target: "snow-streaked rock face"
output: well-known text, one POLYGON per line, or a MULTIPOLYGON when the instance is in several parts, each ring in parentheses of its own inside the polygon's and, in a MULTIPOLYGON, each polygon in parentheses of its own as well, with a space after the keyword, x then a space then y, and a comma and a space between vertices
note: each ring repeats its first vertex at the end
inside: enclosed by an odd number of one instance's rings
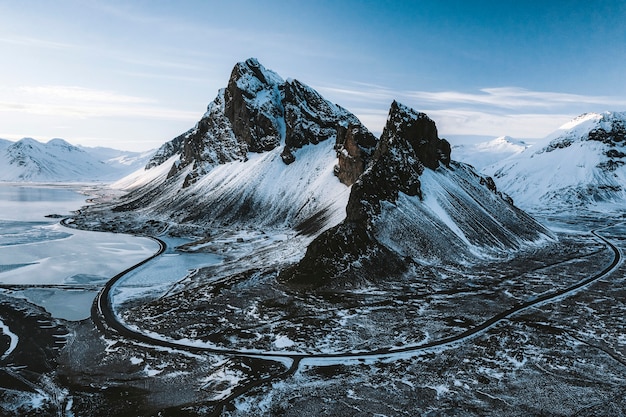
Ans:
POLYGON ((602 113, 590 113, 579 116, 525 151, 485 168, 485 172, 493 176, 501 188, 511 195, 520 207, 536 210, 550 209, 565 210, 580 207, 588 207, 604 203, 618 203, 626 201, 626 114, 618 112, 606 112, 602 113))
MULTIPOLYGON (((296 80, 283 80, 278 74, 265 68, 254 58, 235 65, 226 88, 221 90, 195 127, 161 147, 143 171, 117 183, 131 192, 117 210, 139 210, 150 216, 161 216, 181 222, 254 224, 258 226, 274 226, 294 228, 311 232, 338 222, 344 217, 351 182, 340 177, 341 169, 334 169, 337 164, 337 149, 341 149, 346 139, 345 133, 349 126, 374 141, 363 146, 373 148, 376 140, 352 113, 326 100, 316 91, 296 80)), ((365 170, 365 164, 352 169, 353 179, 365 170)))
POLYGON ((113 181, 131 173, 144 164, 153 155, 151 151, 145 153, 120 151, 108 148, 98 148, 78 147, 70 144, 62 139, 52 139, 46 143, 42 143, 31 138, 25 138, 16 142, 0 141, 0 181, 20 182, 24 181, 35 182, 76 182, 113 181))
POLYGON ((369 167, 353 186, 347 207, 347 217, 343 222, 323 233, 312 242, 300 263, 282 274, 282 279, 293 284, 308 286, 352 286, 374 279, 391 277, 403 273, 414 263, 427 264, 443 262, 461 264, 481 257, 508 256, 511 252, 552 238, 551 233, 523 212, 511 204, 510 199, 498 192, 491 178, 483 178, 467 165, 450 161, 450 147, 447 142, 438 138, 434 122, 425 115, 394 102, 391 108, 386 126, 369 167))

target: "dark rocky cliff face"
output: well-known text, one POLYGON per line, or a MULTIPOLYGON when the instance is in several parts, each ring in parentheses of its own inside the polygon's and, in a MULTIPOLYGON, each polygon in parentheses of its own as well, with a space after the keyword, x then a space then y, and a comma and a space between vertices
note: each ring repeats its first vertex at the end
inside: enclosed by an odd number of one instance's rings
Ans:
POLYGON ((347 128, 339 127, 337 131, 336 148, 337 149, 338 163, 335 167, 335 174, 341 182, 349 186, 355 183, 371 161, 378 142, 377 138, 361 125, 350 124, 347 128))
POLYGON ((288 164, 294 161, 292 151, 308 144, 317 144, 337 135, 339 129, 344 129, 349 123, 366 130, 355 116, 341 107, 331 103, 323 98, 318 92, 296 80, 289 80, 281 86, 282 100, 284 107, 285 137, 285 146, 282 155, 283 161, 288 164))
MULTIPOLYGON (((365 171, 353 184, 346 210, 346 217, 343 222, 321 234, 310 244, 303 259, 296 265, 282 272, 279 279, 292 285, 307 287, 350 287, 404 273, 414 264, 419 263, 422 256, 439 256, 447 261, 456 257, 471 256, 472 248, 479 245, 516 248, 523 239, 531 240, 539 238, 546 230, 513 206, 497 191, 493 180, 476 175, 470 167, 450 161, 450 145, 446 140, 438 138, 436 126, 426 115, 394 102, 391 107, 386 126, 365 171), (434 172, 428 176, 430 194, 428 203, 421 182, 426 170, 434 172), (433 185, 433 180, 442 182, 443 186, 433 185)), ((353 150, 352 155, 359 155, 357 140, 347 135, 342 147, 353 150)), ((340 178, 354 179, 344 160, 343 171, 340 164, 340 178)))
POLYGON ((374 142, 366 135, 354 128, 346 133, 341 150, 345 149, 348 156, 339 159, 338 177, 349 181, 358 178, 352 188, 344 222, 326 231, 310 244, 304 258, 293 268, 283 273, 281 279, 296 285, 313 286, 336 285, 349 285, 366 279, 360 275, 365 269, 369 278, 402 272, 408 266, 406 261, 376 240, 372 233, 372 222, 380 212, 382 201, 395 202, 400 191, 411 196, 421 196, 419 177, 427 166, 434 170, 441 163, 448 165, 450 161, 450 146, 448 142, 438 138, 435 123, 423 113, 419 113, 394 101, 391 107, 386 125, 372 156, 369 168, 360 176, 359 169, 365 162, 374 142), (358 157, 361 161, 351 162, 358 157), (352 169, 351 163, 358 168, 352 169))
POLYGON ((393 202, 397 199, 399 191, 411 196, 421 196, 420 182, 419 178, 425 168, 436 169, 441 163, 447 166, 450 162, 450 144, 444 139, 439 139, 435 123, 423 113, 419 113, 394 101, 391 106, 387 122, 377 147, 374 152, 372 165, 354 185, 347 208, 347 220, 361 222, 380 212, 380 204, 382 200, 393 202))
POLYGON ((284 112, 278 87, 282 80, 276 74, 266 70, 254 59, 249 59, 244 62, 236 64, 231 74, 224 96, 225 101, 224 114, 230 122, 234 136, 246 144, 250 152, 260 152, 267 151, 279 146, 282 134, 279 120, 284 112))

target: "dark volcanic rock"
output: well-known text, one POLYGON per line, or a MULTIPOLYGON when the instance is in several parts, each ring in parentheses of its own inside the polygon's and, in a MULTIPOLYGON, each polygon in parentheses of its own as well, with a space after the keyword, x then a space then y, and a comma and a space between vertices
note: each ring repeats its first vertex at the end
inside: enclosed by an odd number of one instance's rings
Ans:
POLYGON ((626 146, 626 127, 623 121, 618 119, 614 119, 610 121, 608 129, 601 127, 595 128, 588 132, 588 140, 598 141, 612 146, 619 145, 626 146))
POLYGON ((381 142, 380 151, 384 153, 391 142, 396 138, 402 138, 407 144, 402 146, 411 150, 423 165, 431 169, 436 169, 441 161, 444 165, 449 165, 451 149, 450 144, 444 139, 439 139, 435 123, 426 114, 417 112, 394 101, 391 106, 388 121, 381 137, 381 142), (386 133, 388 137, 384 137, 386 133))
POLYGON ((281 129, 278 121, 283 115, 280 93, 278 87, 283 81, 275 73, 265 70, 256 59, 251 58, 246 61, 236 64, 233 70, 224 94, 225 100, 225 108, 224 112, 231 124, 233 132, 237 138, 247 144, 249 151, 254 152, 268 151, 280 145, 281 137, 281 129))
POLYGON ((498 192, 492 179, 479 176, 468 166, 450 161, 450 146, 448 142, 438 138, 434 122, 425 115, 394 102, 391 107, 387 123, 368 167, 353 185, 346 210, 346 218, 342 223, 324 232, 310 244, 303 259, 296 265, 282 272, 280 279, 293 285, 307 287, 345 287, 399 276, 408 271, 411 266, 424 261, 462 262, 472 257, 477 247, 516 249, 525 241, 533 241, 549 233, 528 216, 512 205, 509 199, 498 192), (427 191, 422 188, 423 180, 428 186, 427 191))
POLYGON ((346 110, 326 100, 314 90, 296 80, 288 80, 281 87, 284 112, 285 134, 285 147, 282 154, 283 161, 288 164, 294 161, 292 150, 300 148, 308 144, 317 144, 337 135, 338 129, 343 129, 349 124, 358 126, 362 129, 366 130, 355 116, 346 110))
POLYGON ((355 125, 351 124, 346 128, 340 127, 337 132, 336 147, 337 149, 338 163, 335 167, 335 173, 341 182, 349 186, 354 184, 369 164, 372 158, 375 149, 378 142, 377 138, 361 125, 355 125))
POLYGON ((339 165, 338 176, 349 180, 357 176, 358 180, 354 183, 346 210, 346 218, 344 222, 322 233, 308 248, 305 256, 296 267, 282 274, 284 279, 298 285, 326 285, 341 278, 340 287, 346 281, 365 281, 403 270, 407 265, 402 259, 377 241, 372 234, 372 222, 376 215, 380 214, 382 201, 395 202, 400 191, 411 196, 421 196, 419 178, 426 166, 433 169, 439 166, 440 161, 449 164, 450 147, 447 141, 438 139, 435 123, 423 113, 419 113, 394 101, 391 107, 386 125, 373 155, 371 166, 359 177, 358 169, 364 162, 355 162, 356 168, 350 167, 346 162, 351 153, 361 159, 371 151, 373 141, 367 134, 353 127, 347 130, 342 148, 348 153, 343 165, 339 165), (367 270, 367 276, 358 276, 358 270, 367 270))
POLYGON ((450 158, 450 147, 447 141, 438 138, 435 123, 423 113, 419 113, 394 101, 391 106, 388 119, 373 157, 372 165, 363 175, 362 179, 354 185, 347 207, 347 221, 360 221, 380 212, 380 200, 394 202, 397 198, 399 191, 411 196, 421 196, 420 182, 419 178, 425 167, 436 169, 440 163, 449 164, 450 158))

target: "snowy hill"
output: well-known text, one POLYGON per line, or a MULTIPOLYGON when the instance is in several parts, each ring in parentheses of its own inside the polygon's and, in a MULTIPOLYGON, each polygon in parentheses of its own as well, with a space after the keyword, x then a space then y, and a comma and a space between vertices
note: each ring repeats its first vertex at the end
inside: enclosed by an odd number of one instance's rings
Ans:
POLYGON ((538 210, 548 209, 565 210, 581 207, 590 207, 606 203, 623 203, 626 199, 624 187, 626 183, 626 113, 613 112, 583 114, 560 128, 533 146, 522 152, 486 168, 484 172, 493 176, 500 187, 510 195, 520 207, 538 210))
POLYGON ((30 138, 25 138, 15 142, 0 140, 0 181, 20 182, 24 181, 33 182, 75 182, 112 181, 129 174, 145 164, 153 152, 141 153, 120 151, 107 148, 90 148, 74 146, 61 139, 53 139, 46 143, 42 143, 30 138))
POLYGON ((521 140, 512 138, 508 136, 502 136, 492 140, 471 144, 460 144, 453 146, 454 159, 460 162, 466 163, 471 165, 479 171, 486 167, 523 151, 531 145, 521 140))

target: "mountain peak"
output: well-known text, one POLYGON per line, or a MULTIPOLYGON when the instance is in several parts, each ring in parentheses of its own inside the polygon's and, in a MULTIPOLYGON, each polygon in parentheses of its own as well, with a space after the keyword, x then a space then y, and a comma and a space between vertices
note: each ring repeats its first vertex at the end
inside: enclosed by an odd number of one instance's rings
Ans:
POLYGON ((148 206, 159 213, 167 206, 184 222, 188 218, 207 223, 220 222, 240 223, 254 219, 258 225, 289 224, 301 233, 317 233, 322 227, 337 224, 344 216, 348 195, 347 188, 364 170, 377 141, 352 113, 325 99, 314 89, 295 79, 284 80, 276 73, 263 67, 255 58, 235 64, 225 88, 219 90, 218 94, 196 126, 162 146, 146 167, 145 176, 177 193, 177 198, 162 198, 156 194, 140 197, 145 190, 154 185, 149 180, 133 181, 138 186, 129 194, 128 203, 119 206, 119 211, 148 206), (352 160, 335 168, 338 148, 352 160))
POLYGON ((482 251, 493 253, 503 249, 516 249, 550 234, 545 229, 512 205, 511 200, 497 191, 492 179, 480 177, 468 166, 450 161, 450 146, 448 142, 438 138, 435 123, 427 116, 394 101, 391 106, 387 123, 368 167, 352 187, 346 208, 346 217, 343 222, 319 235, 308 247, 305 255, 298 264, 281 273, 281 280, 297 286, 353 286, 368 281, 404 274, 411 263, 439 261, 458 262, 482 251))
POLYGON ((384 151, 398 138, 402 138, 405 142, 404 146, 407 150, 411 150, 423 165, 431 169, 436 169, 441 161, 444 165, 449 165, 451 149, 450 144, 444 139, 439 138, 435 122, 424 113, 419 112, 393 100, 389 113, 386 125, 381 136, 381 150, 384 151))
POLYGON ((294 163, 296 151, 309 144, 315 144, 337 137, 338 129, 353 125, 361 125, 360 121, 348 111, 326 100, 313 89, 296 80, 285 81, 276 73, 263 67, 256 58, 251 58, 234 66, 226 88, 219 90, 217 98, 208 106, 207 111, 195 127, 162 146, 146 167, 150 169, 168 160, 175 155, 180 155, 179 160, 171 169, 169 178, 192 166, 183 185, 187 187, 218 165, 234 161, 246 161, 250 153, 264 153, 282 147, 280 154, 282 161, 287 165, 294 163))
POLYGON ((535 153, 550 152, 556 149, 560 149, 568 147, 577 142, 592 141, 602 142, 610 146, 626 146, 626 112, 613 112, 608 111, 601 113, 585 113, 575 118, 571 121, 563 125, 557 130, 543 140, 549 143, 535 153))

